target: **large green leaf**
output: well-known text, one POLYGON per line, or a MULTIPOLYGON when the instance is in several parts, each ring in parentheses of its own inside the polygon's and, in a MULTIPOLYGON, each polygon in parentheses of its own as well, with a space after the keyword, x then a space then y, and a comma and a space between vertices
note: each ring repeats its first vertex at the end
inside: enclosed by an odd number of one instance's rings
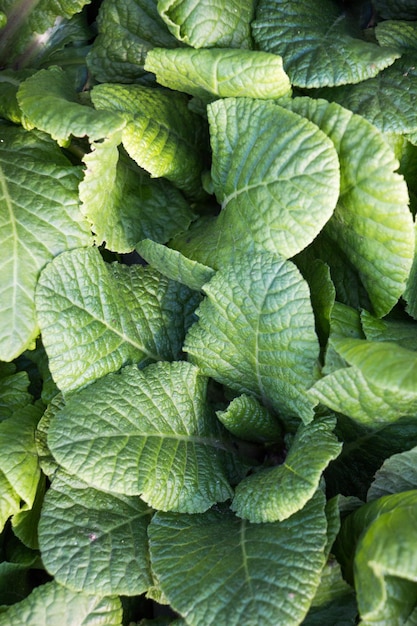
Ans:
POLYGON ((155 0, 104 0, 100 5, 97 21, 98 34, 87 57, 87 63, 90 70, 96 79, 101 82, 113 82, 128 83, 140 80, 146 80, 146 73, 143 67, 147 52, 155 46, 167 48, 177 47, 178 43, 168 30, 158 13, 155 0))
POLYGON ((329 463, 339 455, 342 445, 332 433, 336 420, 326 419, 321 419, 307 425, 300 425, 284 463, 276 467, 259 471, 247 477, 237 486, 231 508, 241 517, 255 523, 282 521, 299 512, 314 495, 318 488, 322 473, 329 463))
POLYGON ((260 49, 283 56, 284 67, 294 85, 301 87, 320 87, 326 85, 332 86, 348 83, 357 83, 375 75, 381 70, 392 64, 401 54, 394 48, 384 48, 364 39, 359 29, 346 11, 342 12, 337 3, 332 0, 322 0, 318 3, 312 3, 308 0, 260 0, 257 7, 256 18, 252 25, 253 36, 260 49))
POLYGON ((48 133, 61 144, 67 143, 71 135, 82 137, 86 135, 92 140, 102 139, 121 129, 125 124, 124 118, 115 112, 103 111, 98 111, 91 107, 81 104, 65 72, 61 68, 54 67, 41 70, 24 81, 21 85, 18 92, 18 103, 27 121, 30 125, 48 133))
POLYGON ((364 309, 361 313, 361 319, 362 325, 366 338, 370 341, 389 341, 397 343, 402 347, 417 351, 417 326, 414 321, 406 318, 400 318, 396 319, 395 317, 382 319, 376 318, 364 309))
POLYGON ((414 0, 373 0, 374 5, 383 18, 387 19, 404 20, 417 20, 417 9, 414 0))
POLYGON ((340 160, 340 194, 335 211, 325 228, 327 235, 340 247, 357 270, 378 316, 383 316, 390 311, 404 291, 414 254, 413 218, 408 206, 409 198, 406 184, 403 178, 395 172, 399 165, 383 136, 368 122, 360 116, 353 114, 335 103, 305 98, 298 98, 290 103, 291 109, 315 123, 333 142, 340 160))
POLYGON ((61 255, 45 268, 39 280, 36 297, 36 306, 44 344, 49 358, 49 365, 55 381, 62 392, 73 390, 119 368, 127 363, 139 363, 143 365, 154 360, 180 358, 185 331, 193 320, 193 312, 199 300, 198 294, 179 284, 165 278, 150 268, 105 263, 96 248, 85 248, 72 251, 61 255))
POLYGON ((11 416, 14 411, 29 404, 34 400, 28 390, 29 384, 29 378, 27 372, 23 371, 16 372, 16 366, 11 363, 0 363, 0 421, 11 416))
POLYGON ((49 426, 48 443, 55 458, 68 472, 73 473, 96 488, 111 491, 118 494, 139 495, 154 508, 194 513, 204 511, 218 501, 222 501, 232 496, 225 470, 226 456, 233 451, 221 426, 205 407, 207 379, 200 374, 197 368, 187 362, 164 363, 151 365, 141 372, 134 366, 125 368, 120 375, 111 374, 71 397, 49 426))
POLYGON ((189 226, 193 215, 188 203, 179 190, 165 179, 153 179, 133 161, 123 153, 119 153, 118 145, 121 140, 120 135, 116 134, 107 140, 95 143, 91 152, 85 155, 84 160, 86 167, 84 178, 80 184, 79 191, 81 202, 81 210, 91 223, 97 245, 105 242, 106 248, 121 253, 131 252, 140 239, 147 237, 164 243, 175 235, 189 226))
POLYGON ((313 418, 313 405, 307 398, 306 390, 316 379, 315 367, 319 352, 319 346, 314 327, 314 320, 307 284, 291 262, 265 252, 255 256, 238 257, 216 275, 203 289, 207 295, 197 312, 199 320, 188 332, 184 348, 205 374, 241 393, 255 394, 266 406, 270 406, 284 418, 300 417, 307 422, 313 418))
POLYGON ((195 48, 209 48, 215 46, 225 48, 251 48, 251 40, 250 25, 254 12, 254 0, 230 0, 226 3, 222 0, 158 0, 158 11, 170 30, 177 39, 195 48))
POLYGON ((60 472, 54 479, 45 499, 39 526, 39 540, 42 560, 48 572, 54 576, 55 581, 75 591, 104 595, 138 595, 147 591, 152 582, 149 567, 147 528, 153 511, 137 497, 129 497, 101 492, 60 472))
POLYGON ((203 165, 204 129, 202 120, 187 108, 188 98, 183 94, 170 92, 166 90, 135 85, 102 84, 95 87, 92 92, 92 100, 97 110, 122 113, 127 123, 122 133, 123 145, 130 156, 154 177, 164 176, 189 195, 199 197, 205 195, 202 189, 201 176, 203 165))
POLYGON ((34 292, 39 273, 43 266, 56 255, 67 249, 89 244, 91 240, 90 232, 79 211, 77 191, 80 172, 78 168, 72 167, 57 147, 47 136, 35 132, 30 133, 19 128, 2 126, 0 132, 0 288, 2 307, 0 326, 0 359, 8 361, 18 356, 32 343, 38 332, 34 303, 34 292))
POLYGON ((367 501, 372 501, 387 495, 417 489, 417 447, 412 449, 393 455, 387 459, 376 473, 375 478, 368 491, 367 496, 367 501))
POLYGON ((205 99, 216 96, 223 97, 250 97, 263 99, 277 98, 290 93, 291 87, 289 80, 282 67, 282 60, 279 56, 259 51, 224 49, 219 48, 202 50, 185 49, 171 50, 156 48, 148 53, 146 60, 145 69, 156 74, 157 81, 163 86, 205 99))
POLYGON ((82 624, 84 626, 121 626, 123 613, 120 599, 116 597, 104 597, 100 595, 93 595, 72 591, 54 582, 50 582, 34 589, 27 598, 13 605, 0 615, 0 626, 14 626, 18 623, 36 626, 51 626, 56 623, 62 626, 73 626, 82 624))
POLYGON ((247 626, 294 626, 300 624, 308 609, 320 580, 320 574, 325 561, 326 523, 323 495, 318 493, 301 511, 288 520, 269 524, 253 524, 235 517, 227 509, 213 510, 201 515, 181 515, 156 513, 149 527, 152 566, 161 587, 172 607, 185 617, 190 626, 213 624, 221 626, 236 626, 241 623, 247 626))
POLYGON ((320 231, 331 216, 335 207, 339 191, 339 162, 332 143, 316 125, 294 113, 268 102, 242 98, 231 98, 216 101, 208 107, 211 141, 213 152, 212 178, 215 192, 222 209, 217 222, 221 258, 230 257, 230 249, 237 246, 244 251, 254 244, 273 252, 290 258, 311 242, 320 231))

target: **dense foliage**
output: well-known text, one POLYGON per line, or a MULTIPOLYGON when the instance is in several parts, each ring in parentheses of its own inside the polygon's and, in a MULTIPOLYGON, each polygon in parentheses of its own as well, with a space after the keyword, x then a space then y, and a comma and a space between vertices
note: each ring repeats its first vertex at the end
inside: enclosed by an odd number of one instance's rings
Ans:
POLYGON ((415 0, 83 0, 0 0, 0 626, 118 626, 130 624, 191 626, 394 625, 417 623, 417 271, 414 218, 417 207, 417 10, 415 0))

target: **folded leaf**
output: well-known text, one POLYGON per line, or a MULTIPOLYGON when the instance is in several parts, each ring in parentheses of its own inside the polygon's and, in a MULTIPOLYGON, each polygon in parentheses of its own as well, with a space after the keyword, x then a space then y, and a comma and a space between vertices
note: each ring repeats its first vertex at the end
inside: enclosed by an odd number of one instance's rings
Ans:
POLYGON ((106 244, 106 248, 121 253, 131 252, 140 240, 147 237, 164 243, 180 231, 187 229, 193 217, 189 204, 178 189, 164 179, 151 179, 149 175, 124 154, 119 152, 118 145, 121 141, 121 135, 117 133, 107 140, 93 144, 93 151, 84 156, 84 162, 87 167, 83 180, 80 184, 79 191, 81 202, 81 211, 91 223, 97 245, 106 244))
POLYGON ((211 281, 203 287, 207 295, 197 312, 200 320, 188 331, 184 348, 205 374, 241 393, 255 394, 265 406, 273 408, 284 419, 297 416, 308 422, 313 418, 313 405, 307 398, 306 390, 316 379, 315 365, 320 351, 314 328, 314 320, 307 284, 291 262, 265 252, 255 257, 238 257, 222 270, 218 271, 211 281))
POLYGON ((222 0, 198 0, 158 0, 158 11, 172 33, 181 41, 195 48, 212 47, 251 48, 251 37, 250 26, 254 11, 254 0, 230 0, 226 3, 222 0))
POLYGON ((55 581, 74 591, 103 595, 138 595, 144 593, 152 583, 150 573, 147 528, 153 511, 137 497, 130 497, 101 492, 62 473, 54 478, 53 483, 46 496, 39 526, 39 538, 42 560, 48 572, 54 576, 55 581))
POLYGON ((227 429, 237 437, 245 440, 257 442, 280 442, 282 435, 282 430, 279 421, 263 406, 252 396, 243 394, 233 399, 225 410, 216 412, 217 417, 227 429))
POLYGON ((123 366, 128 363, 139 363, 143 365, 154 360, 180 358, 185 331, 193 320, 194 310, 199 300, 199 295, 185 287, 168 280, 150 268, 139 266, 129 267, 117 264, 109 265, 104 262, 96 248, 77 249, 61 255, 46 267, 39 280, 36 297, 36 304, 44 345, 49 358, 49 364, 54 380, 63 392, 71 391, 123 366))
POLYGON ((74 592, 54 582, 49 582, 34 589, 30 595, 20 602, 14 604, 1 614, 0 621, 2 626, 14 626, 18 623, 30 624, 44 626, 58 623, 62 626, 73 626, 80 623, 84 626, 121 626, 123 611, 119 597, 110 597, 104 598, 100 595, 90 595, 78 592, 74 592))
POLYGON ((91 240, 90 232, 79 211, 77 193, 80 170, 72 166, 53 142, 45 135, 3 125, 0 130, 0 231, 0 290, 2 306, 0 325, 0 359, 7 361, 14 359, 31 345, 38 332, 34 303, 34 291, 41 268, 56 255, 68 249, 89 244, 91 240))
POLYGON ((213 152, 212 176, 215 193, 222 206, 222 211, 218 219, 219 247, 225 256, 236 243, 244 251, 254 243, 272 252, 291 257, 311 242, 331 216, 335 207, 339 191, 339 162, 333 145, 317 127, 307 120, 270 102, 239 98, 230 98, 216 101, 208 107, 211 141, 213 152))
POLYGON ((146 80, 147 73, 143 67, 147 52, 155 46, 169 48, 176 47, 178 43, 168 30, 158 13, 155 0, 118 0, 115 4, 114 0, 103 0, 100 5, 97 21, 98 34, 93 43, 87 58, 88 67, 96 79, 101 83, 110 82, 130 83, 141 79, 146 80))
POLYGON ((248 97, 264 99, 280 97, 290 93, 291 89, 290 82, 282 67, 282 60, 279 56, 259 51, 215 48, 203 50, 183 49, 171 50, 156 48, 148 53, 144 68, 156 75, 158 83, 166 87, 206 99, 214 96, 225 97, 248 97))
POLYGON ((202 146, 205 141, 204 130, 202 120, 188 109, 186 95, 170 92, 164 89, 149 88, 138 85, 103 84, 95 86, 92 92, 92 100, 97 110, 120 113, 125 117, 126 124, 122 134, 123 144, 130 157, 134 159, 138 165, 148 171, 152 177, 165 177, 189 195, 199 197, 205 196, 201 184, 201 177, 203 166, 202 146))
POLYGON ((199 626, 204 623, 214 623, 219 626, 237 626, 243 623, 247 626, 295 626, 301 623, 310 605, 320 581, 320 576, 324 563, 324 548, 326 541, 326 523, 323 494, 318 493, 301 511, 286 521, 267 524, 253 524, 235 517, 227 510, 212 510, 200 515, 176 515, 172 513, 156 513, 149 527, 152 566, 161 587, 173 608, 185 617, 189 626, 199 626))
POLYGON ((372 501, 387 495, 417 489, 417 447, 412 449, 393 455, 385 460, 381 467, 375 474, 375 478, 368 491, 367 500, 372 501))
POLYGON ((360 30, 346 12, 341 12, 337 4, 331 0, 322 0, 318 3, 312 3, 308 0, 260 0, 257 7, 256 19, 252 24, 253 36, 260 49, 283 56, 285 71, 289 74, 292 84, 301 87, 318 87, 326 85, 332 86, 348 83, 357 83, 377 74, 381 70, 389 66, 400 56, 400 52, 394 48, 384 48, 363 39, 360 30))
POLYGON ((91 107, 81 104, 78 100, 77 95, 64 71, 56 66, 48 69, 41 70, 23 82, 18 90, 18 103, 29 123, 39 129, 48 133, 62 145, 66 143, 72 134, 79 137, 88 136, 92 141, 105 138, 117 131, 122 129, 125 123, 123 117, 115 112, 97 111, 91 107))
POLYGON ((326 419, 321 419, 307 425, 300 425, 284 463, 279 466, 259 471, 247 477, 237 486, 231 508, 241 517, 255 523, 281 521, 290 517, 302 509, 318 489, 322 473, 329 463, 339 455, 342 445, 332 433, 336 420, 326 419))
POLYGON ((96 488, 126 495, 140 495, 150 506, 160 509, 194 513, 204 511, 217 502, 228 499, 232 493, 225 472, 226 456, 232 454, 233 450, 215 417, 208 412, 205 403, 207 381, 193 365, 185 362, 165 363, 150 366, 141 372, 134 366, 125 368, 120 375, 112 374, 70 397, 64 408, 57 414, 49 429, 48 442, 53 455, 64 468, 96 488))
POLYGON ((403 347, 408 349, 417 351, 417 326, 413 320, 407 319, 401 319, 391 318, 380 319, 376 318, 364 309, 361 314, 361 319, 362 325, 366 338, 370 341, 389 341, 394 342, 403 347))
POLYGON ((378 316, 386 315, 394 306, 404 291, 414 255, 413 218, 408 206, 409 199, 406 182, 395 171, 399 165, 383 136, 366 120, 333 103, 305 98, 298 98, 288 104, 291 109, 315 123, 332 141, 339 156, 341 181, 340 194, 335 211, 325 228, 326 234, 340 247, 357 270, 378 316))

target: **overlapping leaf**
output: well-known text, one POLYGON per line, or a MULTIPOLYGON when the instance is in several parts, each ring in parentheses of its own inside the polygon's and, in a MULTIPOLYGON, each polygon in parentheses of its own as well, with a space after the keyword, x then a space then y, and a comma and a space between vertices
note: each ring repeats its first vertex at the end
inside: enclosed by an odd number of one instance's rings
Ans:
POLYGON ((73 390, 118 369, 127 363, 138 363, 142 365, 160 359, 175 359, 181 356, 183 338, 186 330, 192 321, 194 311, 199 299, 198 294, 179 284, 168 280, 152 269, 139 266, 128 267, 117 264, 108 265, 102 259, 96 248, 77 249, 61 255, 42 272, 37 288, 36 303, 39 321, 52 375, 59 388, 64 392, 73 390))
POLYGON ((197 368, 186 362, 165 363, 148 366, 143 372, 133 366, 124 369, 120 375, 111 374, 70 397, 64 408, 56 416, 49 429, 48 440, 53 455, 64 468, 96 488, 127 495, 139 495, 154 508, 194 513, 204 511, 217 502, 229 498, 232 492, 227 480, 226 469, 227 456, 233 452, 220 425, 205 405, 207 379, 202 376, 197 368))
POLYGON ((172 513, 156 513, 149 527, 152 566, 161 587, 172 607, 185 617, 190 626, 212 623, 221 626, 236 626, 243 623, 247 626, 295 626, 301 623, 309 607, 320 580, 320 574, 325 562, 326 524, 323 495, 319 493, 301 511, 285 521, 268 524, 253 524, 235 517, 227 510, 212 510, 200 515, 176 515, 172 513))
POLYGON ((11 363, 0 363, 0 421, 4 420, 12 415, 14 411, 31 403, 33 399, 32 395, 28 392, 29 382, 28 373, 24 371, 16 372, 16 366, 11 363))
POLYGON ((34 291, 40 271, 54 256, 68 249, 89 244, 91 240, 90 232, 79 211, 77 192, 80 172, 64 157, 55 144, 43 134, 25 132, 20 128, 2 126, 0 132, 0 291, 2 312, 0 323, 0 359, 8 361, 18 356, 32 343, 38 332, 34 303, 34 291))
POLYGON ((372 501, 387 495, 417 489, 417 473, 416 469, 417 465, 417 447, 412 449, 393 455, 384 461, 381 467, 375 474, 375 478, 368 491, 367 497, 367 501, 372 501))
POLYGON ((233 399, 225 410, 216 412, 218 418, 226 428, 236 436, 244 440, 263 442, 277 442, 281 440, 282 432, 281 426, 278 420, 263 406, 252 396, 243 394, 233 399))
POLYGON ((199 321, 189 330, 185 343, 185 349, 205 374, 241 393, 255 394, 267 406, 273 407, 284 419, 298 416, 307 422, 313 418, 313 404, 308 401, 305 391, 316 379, 315 368, 319 350, 307 284, 291 262, 265 252, 253 258, 249 256, 239 257, 218 273, 203 289, 207 296, 198 310, 199 321))

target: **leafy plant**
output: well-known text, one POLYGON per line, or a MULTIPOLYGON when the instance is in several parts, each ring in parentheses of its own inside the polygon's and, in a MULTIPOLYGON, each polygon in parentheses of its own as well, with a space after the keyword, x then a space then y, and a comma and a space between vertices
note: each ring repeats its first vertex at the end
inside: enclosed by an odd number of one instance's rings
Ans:
POLYGON ((226 0, 42 0, 38 2, 0 1, 0 448, 0 626, 111 625, 282 625, 415 624, 417 619, 417 470, 417 270, 414 216, 417 209, 417 14, 414 0, 339 1, 226 0))

